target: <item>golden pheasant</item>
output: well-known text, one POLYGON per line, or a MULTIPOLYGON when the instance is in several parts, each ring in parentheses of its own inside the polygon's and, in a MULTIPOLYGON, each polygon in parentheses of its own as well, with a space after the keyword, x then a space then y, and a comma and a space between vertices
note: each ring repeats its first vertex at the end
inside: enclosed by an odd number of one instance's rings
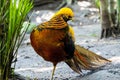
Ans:
POLYGON ((53 63, 54 69, 53 67, 52 78, 50 79, 53 79, 53 77, 55 70, 56 66, 59 62, 63 61, 68 64, 68 66, 76 72, 79 73, 81 72, 81 69, 85 69, 90 70, 95 69, 110 61, 88 50, 75 44, 74 32, 71 26, 68 25, 67 21, 71 20, 72 19, 74 15, 73 11, 69 8, 66 7, 61 9, 57 12, 55 14, 50 20, 39 25, 35 28, 33 30, 31 33, 30 37, 31 43, 32 46, 37 53, 39 55, 45 59, 47 61, 49 61, 53 63))

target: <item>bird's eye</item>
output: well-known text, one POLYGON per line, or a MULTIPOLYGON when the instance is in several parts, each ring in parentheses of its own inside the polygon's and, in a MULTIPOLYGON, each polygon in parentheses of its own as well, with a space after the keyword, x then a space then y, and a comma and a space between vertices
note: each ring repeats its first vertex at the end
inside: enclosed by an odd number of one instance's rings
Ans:
POLYGON ((70 16, 68 16, 68 18, 73 18, 70 16))
POLYGON ((72 17, 67 15, 62 15, 63 19, 67 22, 69 19, 70 21, 72 17))
POLYGON ((71 18, 71 16, 67 16, 70 18, 71 18))

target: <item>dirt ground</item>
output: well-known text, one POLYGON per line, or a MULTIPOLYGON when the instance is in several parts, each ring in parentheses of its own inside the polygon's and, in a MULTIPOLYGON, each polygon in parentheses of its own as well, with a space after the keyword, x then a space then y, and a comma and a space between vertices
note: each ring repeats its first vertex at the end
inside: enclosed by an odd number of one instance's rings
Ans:
MULTIPOLYGON (((98 11, 99 10, 91 6, 92 5, 88 2, 82 1, 81 3, 80 0, 77 4, 77 5, 72 6, 72 8, 75 13, 75 19, 72 23, 70 20, 69 24, 72 26, 73 26, 75 32, 76 44, 78 44, 108 59, 112 60, 112 62, 101 68, 94 71, 84 70, 83 71, 82 75, 78 74, 73 71, 63 62, 59 63, 57 66, 54 77, 54 80, 119 80, 120 78, 120 39, 119 37, 115 39, 116 38, 103 39, 99 39, 100 37, 100 30, 101 32, 100 21, 98 11)), ((18 53, 18 57, 15 70, 15 73, 19 75, 19 79, 17 80, 48 80, 50 79, 53 67, 52 63, 48 62, 47 62, 42 58, 36 54, 36 53, 33 49, 30 44, 27 44, 30 42, 29 38, 29 34, 26 34, 24 39, 19 49, 18 53)), ((42 10, 41 8, 37 7, 38 8, 34 8, 33 13, 32 12, 28 15, 32 14, 31 22, 34 24, 38 24, 43 22, 49 20, 52 15, 54 14, 55 10, 42 10)))

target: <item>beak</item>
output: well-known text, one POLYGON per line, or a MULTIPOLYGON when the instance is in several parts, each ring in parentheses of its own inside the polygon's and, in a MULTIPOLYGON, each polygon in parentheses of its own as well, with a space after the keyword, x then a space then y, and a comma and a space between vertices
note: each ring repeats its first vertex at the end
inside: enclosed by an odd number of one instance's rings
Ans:
POLYGON ((71 18, 71 21, 74 21, 74 18, 71 18))
POLYGON ((74 21, 74 18, 70 16, 70 17, 67 18, 71 21, 74 21))
POLYGON ((74 18, 70 18, 70 19, 73 23, 74 19, 74 18))

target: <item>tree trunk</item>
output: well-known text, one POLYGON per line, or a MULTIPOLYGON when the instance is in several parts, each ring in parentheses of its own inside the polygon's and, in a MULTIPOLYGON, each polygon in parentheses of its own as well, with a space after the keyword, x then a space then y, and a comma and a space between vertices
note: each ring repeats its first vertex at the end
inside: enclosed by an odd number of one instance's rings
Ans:
POLYGON ((107 33, 111 33, 109 32, 111 29, 111 28, 109 16, 108 13, 109 15, 108 8, 108 1, 106 0, 100 0, 101 4, 100 8, 101 20, 102 31, 101 34, 101 38, 110 36, 111 35, 107 33))
POLYGON ((118 36, 116 35, 120 33, 118 33, 118 28, 116 24, 117 24, 116 21, 116 13, 114 7, 115 6, 114 3, 115 5, 114 0, 100 0, 101 5, 100 9, 101 15, 101 23, 102 29, 101 34, 101 38, 105 38, 113 36, 114 37, 118 36))
POLYGON ((117 22, 118 33, 120 33, 120 0, 117 0, 116 5, 117 3, 117 10, 116 8, 117 12, 116 15, 117 13, 117 18, 116 16, 117 20, 116 22, 117 22))

